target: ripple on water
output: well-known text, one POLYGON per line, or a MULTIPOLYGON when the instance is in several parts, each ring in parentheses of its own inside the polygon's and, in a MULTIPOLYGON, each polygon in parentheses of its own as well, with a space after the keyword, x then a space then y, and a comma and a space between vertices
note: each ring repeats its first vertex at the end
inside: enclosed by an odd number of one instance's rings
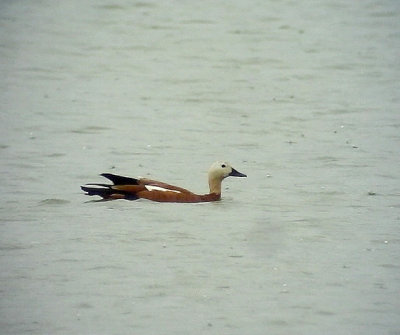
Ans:
POLYGON ((39 202, 39 206, 55 206, 64 205, 70 203, 70 201, 62 199, 52 198, 48 199, 46 199, 39 202))
POLYGON ((24 250, 32 248, 32 244, 23 244, 25 245, 19 244, 4 244, 0 245, 0 251, 5 251, 5 252, 9 251, 24 250))
POLYGON ((109 127, 97 126, 89 126, 81 128, 77 129, 74 129, 70 131, 71 133, 82 134, 96 134, 101 133, 110 129, 109 127))

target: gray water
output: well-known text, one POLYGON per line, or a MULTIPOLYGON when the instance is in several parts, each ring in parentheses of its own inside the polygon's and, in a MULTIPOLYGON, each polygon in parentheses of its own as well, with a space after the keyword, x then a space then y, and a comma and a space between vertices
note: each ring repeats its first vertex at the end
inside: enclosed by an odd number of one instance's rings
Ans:
POLYGON ((198 1, 16 1, 0 3, 1 200, 0 211, 0 328, 2 334, 380 334, 400 334, 400 182, 400 6, 398 0, 367 1, 198 1), (162 204, 145 201, 92 202, 78 187, 87 182, 104 182, 98 173, 109 172, 132 176, 149 176, 202 193, 208 192, 206 172, 213 160, 225 159, 249 177, 224 180, 222 202, 205 204, 162 204))

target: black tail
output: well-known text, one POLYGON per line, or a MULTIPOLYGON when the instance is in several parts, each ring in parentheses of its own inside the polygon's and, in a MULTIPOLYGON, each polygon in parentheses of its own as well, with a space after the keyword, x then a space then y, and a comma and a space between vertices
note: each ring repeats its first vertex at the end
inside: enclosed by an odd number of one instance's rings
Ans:
POLYGON ((86 194, 90 196, 94 196, 94 195, 102 197, 104 199, 120 199, 122 194, 124 199, 129 200, 136 200, 138 199, 136 195, 131 193, 120 190, 115 190, 110 187, 113 185, 99 184, 87 184, 83 186, 81 186, 81 188, 86 194))
POLYGON ((81 189, 85 192, 87 192, 87 195, 91 196, 96 195, 101 197, 105 199, 110 197, 113 193, 117 193, 116 192, 106 185, 96 184, 91 184, 89 185, 81 186, 81 189), (98 187, 101 186, 103 187, 98 187))
POLYGON ((114 185, 138 185, 139 183, 137 179, 133 178, 116 175, 108 173, 103 173, 100 175, 108 179, 114 183, 114 185))

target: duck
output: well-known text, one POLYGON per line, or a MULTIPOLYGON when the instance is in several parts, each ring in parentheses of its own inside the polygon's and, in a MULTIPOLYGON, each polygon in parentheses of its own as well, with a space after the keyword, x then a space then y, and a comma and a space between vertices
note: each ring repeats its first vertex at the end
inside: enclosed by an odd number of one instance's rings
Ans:
POLYGON ((101 175, 113 183, 111 184, 95 183, 82 185, 81 188, 87 196, 100 196, 104 200, 113 200, 120 199, 131 200, 144 199, 159 202, 194 203, 219 201, 221 198, 221 189, 222 181, 229 176, 236 177, 247 177, 246 175, 236 170, 228 162, 220 161, 213 163, 208 171, 209 194, 196 194, 184 188, 172 185, 162 182, 150 179, 138 177, 134 178, 108 173, 102 173, 101 175))

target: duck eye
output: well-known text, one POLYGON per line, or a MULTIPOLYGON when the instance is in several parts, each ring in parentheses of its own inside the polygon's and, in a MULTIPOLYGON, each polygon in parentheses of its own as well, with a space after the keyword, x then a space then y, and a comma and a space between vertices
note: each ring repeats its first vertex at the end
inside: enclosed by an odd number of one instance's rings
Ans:
POLYGON ((224 164, 222 164, 221 167, 224 168, 227 166, 224 164))

